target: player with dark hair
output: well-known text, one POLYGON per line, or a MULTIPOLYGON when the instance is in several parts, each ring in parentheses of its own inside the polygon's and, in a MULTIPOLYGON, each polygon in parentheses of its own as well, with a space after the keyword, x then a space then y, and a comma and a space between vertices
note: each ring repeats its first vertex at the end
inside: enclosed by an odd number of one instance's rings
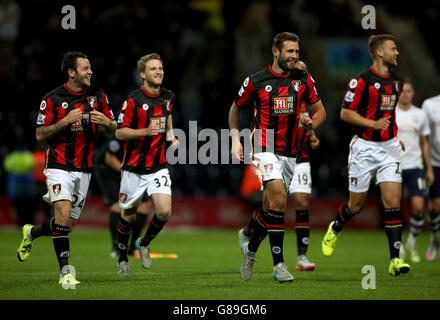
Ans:
POLYGON ((342 120, 353 125, 354 135, 350 143, 350 152, 348 160, 349 198, 348 202, 340 206, 336 220, 331 222, 322 242, 322 251, 325 256, 331 256, 344 225, 354 216, 362 211, 366 201, 371 180, 375 177, 376 183, 380 186, 384 210, 385 229, 388 240, 390 256, 389 273, 395 276, 409 272, 410 266, 399 257, 402 235, 401 192, 402 181, 400 164, 404 146, 396 137, 397 133, 395 110, 402 88, 402 80, 392 72, 390 68, 397 66, 397 58, 399 54, 395 42, 395 38, 390 35, 374 35, 369 38, 368 44, 373 63, 371 67, 350 79, 343 102, 340 115, 342 120))
POLYGON ((417 250, 417 246, 416 242, 417 236, 421 233, 424 222, 425 204, 427 187, 430 187, 434 181, 434 175, 432 166, 430 161, 428 137, 431 133, 427 116, 425 112, 411 103, 414 96, 414 89, 412 83, 406 80, 403 85, 402 92, 400 96, 396 110, 396 122, 398 126, 397 138, 405 144, 405 151, 403 155, 401 164, 402 174, 402 187, 407 191, 411 206, 411 212, 409 233, 404 247, 402 244, 400 257, 404 258, 404 254, 408 252, 412 262, 417 263, 421 260, 417 250))
POLYGON ((283 32, 276 35, 272 43, 273 62, 270 66, 246 78, 229 112, 229 125, 232 139, 231 156, 244 161, 243 148, 239 139, 240 112, 242 108, 249 105, 253 108, 252 135, 257 135, 254 141, 251 159, 263 186, 263 199, 262 207, 256 211, 255 217, 257 222, 253 233, 249 241, 242 244, 241 249, 243 257, 241 272, 242 279, 246 281, 250 279, 253 273, 253 265, 258 247, 268 232, 274 267, 273 276, 278 282, 288 282, 293 281, 293 277, 288 270, 283 258, 284 222, 284 214, 288 190, 296 164, 296 158, 301 145, 297 135, 300 124, 307 130, 314 129, 324 122, 326 116, 326 112, 316 90, 314 82, 310 74, 295 67, 299 57, 299 36, 288 32, 283 32), (310 105, 313 112, 312 118, 300 112, 301 104, 303 100, 310 105))
POLYGON ((39 237, 52 235, 53 243, 61 272, 59 283, 73 285, 80 283, 75 278, 68 263, 70 254, 69 235, 79 218, 86 199, 92 172, 92 161, 98 125, 102 125, 108 134, 113 134, 117 126, 108 103, 107 97, 103 90, 91 84, 92 70, 87 56, 82 53, 72 51, 65 53, 61 65, 61 70, 67 74, 68 78, 64 84, 45 95, 40 105, 37 121, 36 137, 37 142, 47 142, 46 158, 47 164, 44 172, 47 178, 47 184, 48 192, 43 198, 53 205, 55 217, 39 226, 25 225, 23 229, 23 239, 17 252, 19 261, 27 259, 30 254, 33 240, 39 237))
MULTIPOLYGON (((310 156, 311 150, 319 147, 320 141, 316 136, 313 129, 307 130, 300 125, 298 131, 298 136, 301 146, 298 150, 299 151, 296 158, 297 165, 295 166, 291 182, 288 193, 292 198, 294 202, 296 212, 295 229, 297 240, 297 255, 298 253, 296 268, 297 271, 313 271, 315 268, 315 264, 309 261, 306 256, 309 243, 310 234, 309 213, 309 208, 312 180, 310 162, 310 156)), ((249 241, 257 222, 255 218, 256 211, 254 211, 247 226, 239 230, 239 241, 240 247, 244 243, 249 241)), ((301 103, 300 113, 306 113, 306 115, 311 115, 310 107, 304 103, 301 103)), ((295 68, 308 72, 306 64, 300 60, 295 64, 295 68)))
POLYGON ((128 240, 132 231, 134 218, 137 208, 145 193, 151 196, 156 212, 151 221, 144 236, 138 239, 136 244, 140 251, 142 267, 151 269, 150 243, 162 229, 168 220, 171 213, 171 182, 165 154, 166 148, 166 141, 170 141, 172 146, 176 147, 178 142, 173 133, 172 114, 175 98, 174 92, 162 87, 164 75, 162 59, 158 54, 152 53, 142 57, 138 62, 137 68, 143 80, 143 85, 138 89, 132 92, 123 103, 118 120, 118 127, 115 137, 125 142, 125 152, 122 167, 122 177, 119 196, 119 204, 122 209, 121 218, 118 225, 119 236, 118 245, 119 252, 118 275, 130 275, 127 253, 128 240))

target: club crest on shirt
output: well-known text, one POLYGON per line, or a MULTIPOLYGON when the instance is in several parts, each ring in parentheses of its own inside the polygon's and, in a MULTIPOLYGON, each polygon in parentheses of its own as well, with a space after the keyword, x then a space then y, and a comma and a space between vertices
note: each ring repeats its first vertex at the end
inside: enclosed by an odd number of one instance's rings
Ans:
POLYGON ((61 184, 54 184, 56 185, 52 185, 52 190, 55 195, 58 195, 61 191, 61 184))
POLYGON ((97 98, 95 96, 91 96, 87 98, 89 105, 93 108, 95 108, 97 105, 97 98))
POLYGON ((292 81, 292 85, 295 90, 296 91, 298 92, 300 88, 301 84, 301 81, 292 81))
POLYGON ((350 180, 350 182, 352 186, 356 186, 358 182, 358 179, 355 177, 351 177, 350 180))
POLYGON ((265 170, 267 174, 271 174, 273 170, 273 164, 271 163, 267 164, 264 165, 264 170, 265 170))

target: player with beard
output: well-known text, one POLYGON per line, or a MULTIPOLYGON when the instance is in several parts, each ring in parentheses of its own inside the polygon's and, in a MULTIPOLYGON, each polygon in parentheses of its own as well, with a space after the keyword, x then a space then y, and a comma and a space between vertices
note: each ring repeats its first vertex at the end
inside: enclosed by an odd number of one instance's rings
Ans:
MULTIPOLYGON (((309 261, 306 255, 309 244, 310 232, 309 216, 310 206, 310 197, 312 190, 312 180, 310 162, 310 157, 311 151, 316 149, 320 146, 320 141, 316 136, 314 130, 306 130, 301 125, 298 131, 298 138, 301 144, 296 159, 296 163, 288 193, 294 202, 296 212, 295 231, 297 239, 297 252, 298 254, 296 268, 297 271, 313 271, 315 268, 315 264, 309 261)), ((257 223, 255 219, 256 211, 253 211, 251 218, 247 226, 238 231, 240 248, 244 242, 249 241, 257 223)), ((302 61, 298 60, 295 66, 295 68, 308 72, 306 64, 302 61)), ((300 113, 311 113, 310 107, 303 102, 301 105, 300 113)))
POLYGON ((404 260, 399 257, 402 235, 401 192, 402 181, 400 164, 404 146, 397 138, 397 129, 395 110, 397 102, 402 90, 402 81, 390 70, 397 65, 398 52, 393 35, 374 35, 369 38, 368 45, 374 63, 368 69, 351 78, 343 102, 340 114, 341 120, 350 123, 353 127, 354 135, 350 143, 350 152, 348 160, 349 198, 348 202, 340 206, 338 216, 330 224, 322 242, 322 251, 325 256, 331 256, 344 225, 354 216, 362 211, 366 201, 371 180, 374 178, 380 188, 384 210, 385 229, 390 253, 389 274, 397 276, 409 272, 410 267, 404 260))
POLYGON ((48 192, 43 198, 53 205, 55 217, 38 226, 27 225, 23 226, 23 239, 17 251, 19 261, 24 261, 30 256, 33 241, 40 236, 52 236, 55 250, 61 272, 58 284, 65 285, 75 285, 79 283, 76 279, 68 260, 70 255, 70 245, 68 235, 76 224, 85 202, 91 177, 93 154, 97 132, 97 125, 103 125, 107 134, 113 134, 117 126, 108 103, 107 97, 103 90, 91 84, 92 71, 90 62, 85 54, 78 52, 66 52, 61 63, 61 69, 68 77, 66 83, 45 95, 40 105, 37 121, 36 138, 38 142, 47 142, 46 165, 44 172, 47 178, 48 192))
POLYGON ((293 33, 283 32, 275 36, 272 44, 273 64, 246 78, 229 112, 229 124, 232 140, 231 152, 232 156, 243 161, 243 148, 239 139, 240 112, 244 107, 249 106, 253 108, 252 130, 251 140, 255 141, 252 147, 251 161, 263 186, 263 196, 262 207, 256 210, 255 217, 257 222, 249 242, 244 242, 241 246, 243 261, 241 272, 242 279, 246 281, 250 279, 253 273, 253 265, 258 247, 268 232, 274 267, 272 276, 279 282, 293 282, 293 277, 288 270, 283 258, 284 222, 284 214, 288 190, 296 164, 296 157, 301 147, 298 135, 300 124, 307 130, 317 128, 326 119, 326 112, 315 87, 314 81, 308 72, 294 68, 299 58, 299 37, 293 33), (300 112, 303 100, 312 107, 313 117, 300 112))

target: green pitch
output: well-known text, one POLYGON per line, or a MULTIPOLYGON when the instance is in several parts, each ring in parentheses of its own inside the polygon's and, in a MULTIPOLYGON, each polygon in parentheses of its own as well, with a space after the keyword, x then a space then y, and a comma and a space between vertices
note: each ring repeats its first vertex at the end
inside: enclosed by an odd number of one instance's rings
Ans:
POLYGON ((31 256, 23 263, 17 262, 16 251, 22 236, 18 229, 0 229, 0 300, 19 299, 80 299, 109 300, 113 299, 172 300, 236 300, 349 299, 363 300, 376 299, 440 299, 440 259, 428 263, 423 257, 429 242, 428 231, 419 236, 418 243, 423 260, 418 264, 411 264, 411 273, 397 277, 388 276, 388 251, 385 233, 381 231, 358 231, 344 230, 338 242, 334 255, 328 259, 321 254, 320 245, 325 230, 312 230, 308 258, 318 266, 314 272, 299 272, 295 271, 296 253, 296 237, 293 230, 287 230, 284 244, 286 262, 295 279, 293 283, 281 284, 272 279, 272 262, 267 239, 263 242, 257 255, 257 262, 254 266, 255 273, 250 281, 244 282, 240 278, 241 255, 239 250, 236 230, 210 230, 184 231, 165 229, 152 243, 152 253, 175 253, 179 255, 179 259, 153 259, 153 266, 151 270, 142 269, 139 259, 130 258, 131 276, 123 277, 116 274, 117 260, 109 257, 110 247, 109 232, 101 229, 85 229, 80 227, 71 234, 71 263, 76 269, 77 277, 82 283, 73 290, 64 290, 58 283, 58 267, 50 237, 39 238, 34 243, 31 256), (372 273, 362 273, 362 268, 366 265, 374 266, 376 274, 375 289, 362 289, 362 279, 372 273))

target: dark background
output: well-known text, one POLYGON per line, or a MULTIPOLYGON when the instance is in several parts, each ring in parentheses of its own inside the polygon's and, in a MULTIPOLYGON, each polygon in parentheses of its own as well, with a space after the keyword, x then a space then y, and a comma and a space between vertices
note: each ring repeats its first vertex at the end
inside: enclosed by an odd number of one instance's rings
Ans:
MULTIPOLYGON (((438 1, 419 1, 415 3, 388 1, 369 1, 377 10, 376 30, 364 30, 361 25, 363 1, 334 0, 330 1, 232 1, 228 0, 184 1, 90 1, 86 4, 76 1, 50 1, 38 0, 20 1, 0 0, 0 87, 1 93, 0 126, 0 164, 10 151, 24 148, 32 151, 41 147, 36 144, 34 125, 42 96, 64 82, 66 76, 60 72, 61 56, 67 50, 77 50, 88 54, 94 72, 93 83, 103 88, 108 96, 116 118, 125 95, 142 85, 135 69, 137 60, 146 53, 158 52, 164 60, 165 80, 163 86, 174 91, 177 97, 173 126, 188 131, 188 120, 197 121, 200 130, 206 128, 220 129, 228 128, 228 110, 245 77, 272 63, 271 42, 275 34, 284 31, 296 32, 300 37, 300 58, 307 63, 328 114, 326 124, 317 130, 317 134, 321 141, 321 147, 313 153, 312 168, 314 196, 343 196, 347 195, 346 168, 351 129, 339 120, 339 110, 349 78, 369 66, 371 62, 367 49, 367 39, 370 34, 390 33, 395 35, 400 53, 398 72, 401 76, 409 77, 415 82, 416 96, 414 103, 419 106, 426 98, 439 94, 439 55, 435 48, 438 41, 439 13, 438 1), (61 26, 62 15, 61 10, 64 5, 73 5, 76 10, 76 30, 64 30, 61 26), (11 20, 11 30, 5 26, 11 20)), ((174 195, 209 196, 238 196, 243 165, 177 165, 171 168, 174 195)), ((1 167, 0 194, 6 194, 5 171, 1 167)), ((242 115, 242 128, 250 126, 250 111, 242 115)), ((97 184, 93 180, 90 193, 100 194, 97 184)))

